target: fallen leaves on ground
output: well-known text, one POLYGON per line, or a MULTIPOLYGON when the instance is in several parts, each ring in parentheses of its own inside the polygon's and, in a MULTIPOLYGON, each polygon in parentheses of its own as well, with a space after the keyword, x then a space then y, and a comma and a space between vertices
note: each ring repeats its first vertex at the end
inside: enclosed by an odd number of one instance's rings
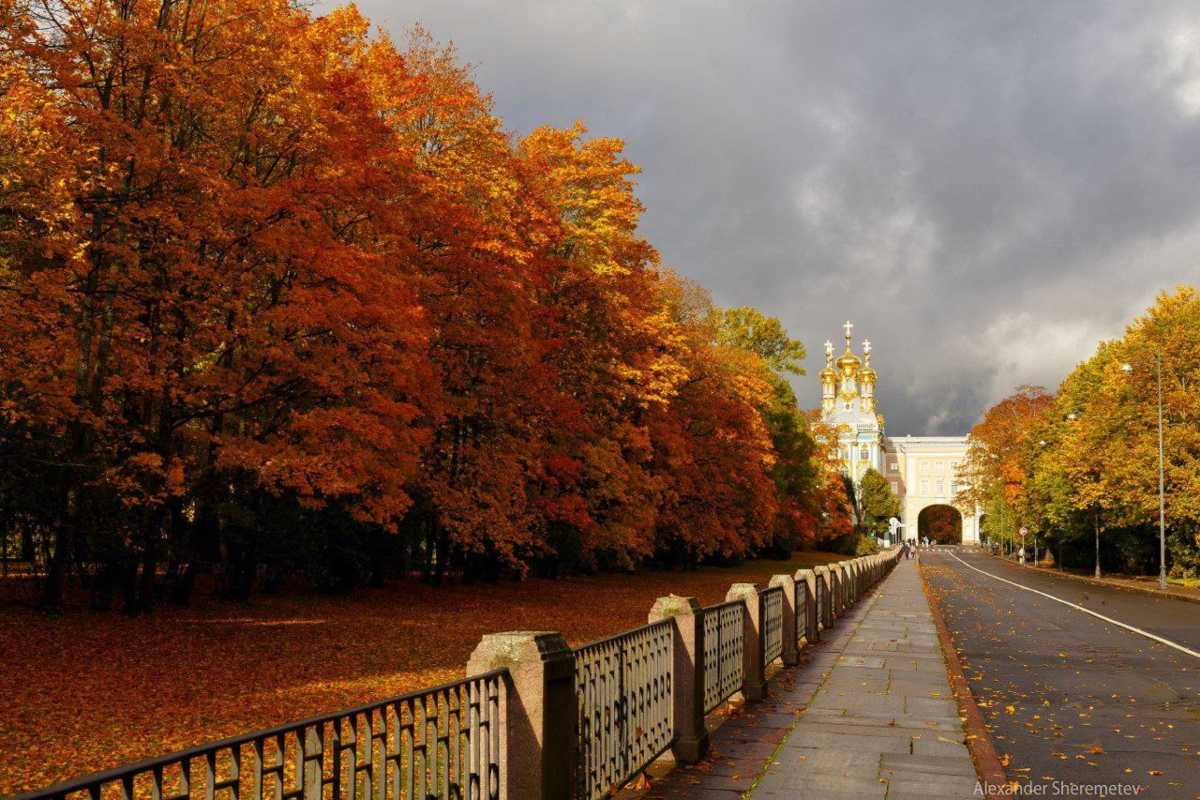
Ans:
POLYGON ((346 596, 325 596, 299 592, 260 597, 250 605, 213 601, 202 591, 190 608, 164 608, 152 617, 127 617, 107 612, 79 611, 54 619, 29 610, 17 580, 0 581, 0 674, 7 676, 0 703, 0 795, 23 791, 175 750, 460 679, 471 652, 485 633, 512 630, 560 630, 573 646, 644 624, 655 598, 672 593, 696 597, 704 606, 723 601, 732 582, 768 583, 769 576, 839 559, 831 554, 798 553, 789 561, 761 560, 734 567, 466 586, 452 585, 435 590, 412 579, 346 596))

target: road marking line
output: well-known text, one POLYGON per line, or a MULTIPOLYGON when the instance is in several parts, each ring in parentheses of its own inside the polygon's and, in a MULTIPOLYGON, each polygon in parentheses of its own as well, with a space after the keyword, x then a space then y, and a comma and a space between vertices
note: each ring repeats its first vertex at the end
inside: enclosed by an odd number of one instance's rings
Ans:
POLYGON ((1200 653, 1144 630, 1124 623, 1078 605, 1033 588, 1028 587, 982 570, 966 562, 953 553, 949 553, 953 558, 969 568, 987 576, 1016 587, 1042 596, 1127 630, 1158 642, 1200 659, 1200 653))

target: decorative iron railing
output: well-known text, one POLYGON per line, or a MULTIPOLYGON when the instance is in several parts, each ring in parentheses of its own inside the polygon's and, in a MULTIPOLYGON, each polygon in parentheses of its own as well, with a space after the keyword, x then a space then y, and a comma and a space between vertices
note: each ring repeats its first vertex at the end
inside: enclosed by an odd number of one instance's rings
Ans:
POLYGON ((582 800, 607 796, 611 789, 634 777, 670 747, 674 736, 672 689, 674 626, 671 621, 661 621, 574 649, 575 665, 575 688, 578 706, 576 736, 576 766, 575 799, 582 800))
MULTIPOLYGON (((553 797, 603 798, 650 765, 676 741, 676 735, 743 689, 748 680, 761 685, 764 667, 782 654, 785 635, 807 638, 810 614, 820 623, 840 596, 850 605, 895 567, 898 550, 891 550, 838 578, 822 570, 816 574, 813 598, 804 579, 794 584, 795 628, 783 629, 783 587, 775 586, 757 593, 762 659, 745 659, 746 601, 739 599, 701 609, 695 623, 703 632, 703 713, 689 697, 675 697, 675 636, 699 635, 699 631, 668 619, 571 650, 569 659, 559 634, 525 634, 558 639, 557 660, 520 662, 523 675, 536 664, 560 677, 568 659, 574 670, 575 709, 561 692, 568 688, 555 680, 554 703, 547 702, 549 682, 528 680, 514 683, 504 669, 344 711, 227 739, 55 785, 23 796, 59 800, 120 798, 261 800, 265 795, 281 800, 431 800, 495 800, 524 781, 554 779, 553 797), (550 716, 573 714, 575 737, 557 736, 536 748, 514 743, 503 731, 521 731, 530 710, 550 716)), ((557 716, 555 728, 570 721, 557 716)))
POLYGON ((808 608, 807 585, 804 580, 797 580, 794 584, 795 629, 794 634, 797 643, 803 638, 808 638, 808 608))
POLYGON ((759 593, 760 613, 760 623, 762 627, 763 665, 768 665, 781 656, 783 649, 783 589, 780 585, 763 590, 759 593))
POLYGON ((25 795, 30 798, 151 798, 161 800, 223 796, 237 800, 244 798, 385 798, 403 800, 434 798, 494 799, 500 797, 500 747, 501 709, 505 701, 505 669, 345 711, 239 736, 77 779, 25 795))
POLYGON ((735 693, 741 690, 744 676, 744 622, 745 604, 741 599, 703 608, 704 642, 704 697, 705 713, 710 712, 735 693))

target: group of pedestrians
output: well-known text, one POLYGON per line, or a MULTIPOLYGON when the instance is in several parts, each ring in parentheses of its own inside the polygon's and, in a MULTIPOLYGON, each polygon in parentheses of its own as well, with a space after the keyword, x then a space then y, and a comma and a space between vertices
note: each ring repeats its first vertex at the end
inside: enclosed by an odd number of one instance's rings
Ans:
POLYGON ((902 544, 902 556, 907 560, 913 558, 916 550, 923 544, 924 549, 929 549, 931 545, 931 541, 928 536, 923 539, 904 540, 902 544))

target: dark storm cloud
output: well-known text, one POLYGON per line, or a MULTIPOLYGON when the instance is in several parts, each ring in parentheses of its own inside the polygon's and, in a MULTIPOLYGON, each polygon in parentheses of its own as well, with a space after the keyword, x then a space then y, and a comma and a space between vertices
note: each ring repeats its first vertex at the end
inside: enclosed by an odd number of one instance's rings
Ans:
MULTIPOLYGON (((1200 277, 1200 8, 1192 3, 1104 2, 702 2, 698 0, 627 2, 428 0, 401 3, 366 0, 359 8, 397 36, 418 20, 440 39, 453 39, 512 130, 585 120, 594 134, 626 138, 631 157, 644 166, 640 192, 648 207, 644 229, 669 266, 704 283, 722 305, 750 304, 778 317, 808 345, 810 374, 819 370, 824 339, 839 341, 843 319, 854 320, 856 339, 871 338, 890 434, 964 433, 982 409, 1023 381, 1054 383, 1151 301, 1156 290, 1200 277)), ((797 383, 803 399, 815 406, 819 390, 811 375, 797 383)))

